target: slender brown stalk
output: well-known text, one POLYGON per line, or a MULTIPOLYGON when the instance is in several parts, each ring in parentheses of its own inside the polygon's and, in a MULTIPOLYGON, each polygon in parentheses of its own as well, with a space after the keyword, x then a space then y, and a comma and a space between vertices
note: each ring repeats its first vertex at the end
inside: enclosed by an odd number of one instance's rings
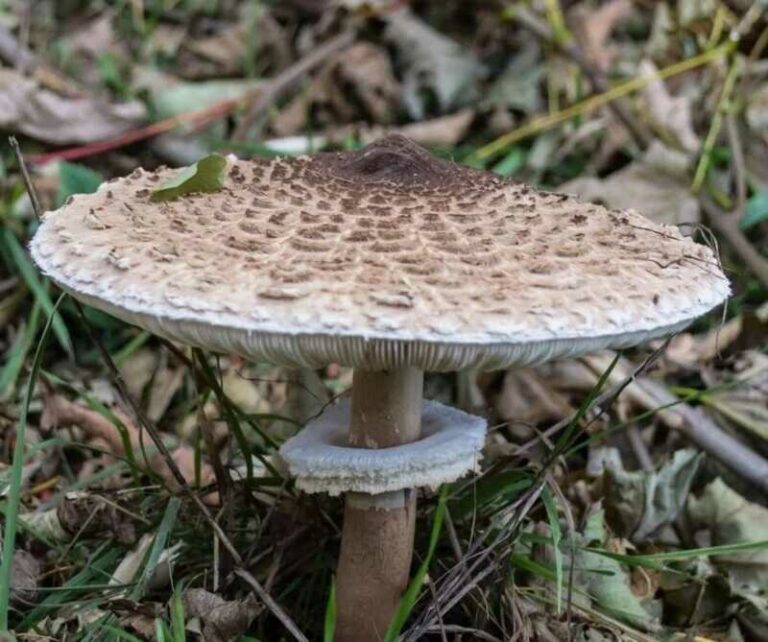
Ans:
MULTIPOLYGON (((409 580, 414 537, 416 500, 414 491, 406 489, 378 495, 347 493, 340 556, 337 575, 337 617, 336 642, 374 642, 383 638, 409 580)), ((356 371, 353 379, 351 421, 349 441, 351 445, 363 448, 384 448, 414 441, 419 438, 423 379, 423 372, 413 367, 403 367, 386 372, 356 371)))

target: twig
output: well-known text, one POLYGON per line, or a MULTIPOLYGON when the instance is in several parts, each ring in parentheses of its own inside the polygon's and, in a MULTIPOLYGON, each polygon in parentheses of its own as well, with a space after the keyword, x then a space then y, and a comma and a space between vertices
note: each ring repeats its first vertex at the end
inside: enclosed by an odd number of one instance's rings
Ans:
MULTIPOLYGON (((330 41, 270 81, 264 88, 248 92, 240 98, 225 100, 206 108, 177 115, 103 141, 31 156, 29 162, 34 165, 40 165, 59 160, 74 160, 107 152, 155 137, 173 130, 183 125, 198 128, 227 115, 239 107, 252 101, 252 106, 249 111, 254 114, 255 118, 295 82, 299 78, 327 56, 342 49, 354 40, 354 33, 347 32, 330 41), (311 66, 299 69, 299 73, 294 77, 296 67, 307 62, 314 62, 311 66), (331 51, 322 48, 333 44, 337 48, 331 51), (324 54, 322 58, 317 57, 320 53, 324 54)), ((246 115, 243 118, 243 122, 250 116, 246 115)))
POLYGON ((741 71, 740 58, 732 54, 732 58, 711 123, 702 147, 701 155, 697 165, 691 187, 691 191, 695 194, 699 193, 702 187, 711 163, 712 153, 723 123, 724 116, 730 108, 729 103, 737 80, 741 71))
POLYGON ((245 112, 242 117, 232 136, 232 140, 242 142, 247 136, 253 125, 269 107, 305 75, 328 58, 345 49, 354 42, 356 34, 350 30, 342 33, 327 41, 287 68, 270 81, 257 95, 246 103, 245 112))
MULTIPOLYGON (((668 344, 669 339, 623 379, 601 394, 594 400, 593 407, 597 410, 590 419, 589 424, 596 422, 618 398, 621 393, 638 377, 644 373, 662 355, 668 344)), ((519 456, 524 454, 550 437, 567 427, 579 415, 577 410, 552 426, 541 432, 534 438, 516 448, 513 454, 519 456)), ((605 370, 604 363, 602 370, 605 370)))
POLYGON ((679 430, 696 445, 744 479, 758 486, 763 492, 768 493, 768 461, 719 427, 706 413, 685 403, 668 389, 663 383, 647 378, 638 379, 636 384, 660 406, 670 406, 663 413, 679 418, 678 425, 679 430))
POLYGON ((458 563, 462 563, 463 558, 464 556, 455 526, 449 510, 446 504, 444 516, 444 521, 453 553, 458 563))
MULTIPOLYGON (((250 585, 253 590, 269 609, 282 623, 298 642, 309 642, 306 637, 279 604, 270 596, 256 579, 243 566, 242 558, 229 538, 198 495, 189 485, 171 455, 154 425, 147 418, 129 392, 120 372, 103 344, 93 331, 85 315, 83 307, 77 299, 71 298, 91 343, 96 346, 123 401, 130 409, 139 426, 148 433, 182 492, 193 501, 230 555, 237 567, 235 573, 250 585)), ((35 187, 28 181, 29 175, 26 169, 23 157, 19 150, 18 158, 26 188, 33 203, 38 201, 31 197, 35 187)), ((35 214, 40 218, 41 212, 36 209, 35 214)))
POLYGON ((703 194, 700 199, 702 207, 707 214, 710 224, 728 243, 731 247, 740 257, 756 277, 760 280, 764 287, 768 287, 768 260, 760 254, 740 229, 738 213, 726 213, 709 198, 703 194))
POLYGON ((640 432, 639 428, 636 423, 632 422, 627 429, 627 435, 636 458, 642 470, 649 472, 654 470, 653 460, 640 432))
POLYGON ((734 211, 740 218, 743 215, 747 198, 746 166, 743 147, 738 130, 738 125, 733 110, 729 110, 726 119, 726 130, 730 147, 733 172, 733 181, 736 194, 736 201, 734 211))
MULTIPOLYGON (((603 71, 594 66, 584 55, 581 50, 574 42, 555 37, 550 28, 525 6, 517 5, 512 15, 521 25, 542 41, 555 47, 560 53, 569 58, 579 66, 587 77, 596 91, 602 93, 609 91, 610 87, 609 81, 603 71)), ((636 122, 627 106, 620 98, 612 102, 608 103, 608 107, 625 127, 639 147, 643 149, 649 146, 652 141, 652 137, 640 123, 636 122)))
MULTIPOLYGON (((697 446, 740 476, 761 488, 764 492, 768 492, 768 461, 722 429, 703 411, 686 403, 668 389, 662 382, 646 377, 636 377, 627 392, 636 403, 650 410, 656 410, 659 417, 669 427, 682 433, 697 446)), ((604 370, 606 357, 591 356, 583 359, 595 372, 604 370)), ((612 376, 619 377, 635 368, 634 364, 622 357, 612 376)))
POLYGON ((463 634, 470 636, 470 639, 483 640, 489 642, 502 642, 500 639, 484 631, 473 628, 450 624, 445 624, 437 626, 432 626, 425 629, 425 633, 434 633, 438 632, 443 633, 457 633, 457 639, 463 634))
POLYGON ((19 144, 15 136, 10 136, 8 140, 10 145, 13 150, 22 175, 23 182, 27 188, 27 192, 29 196, 33 211, 39 222, 40 221, 42 209, 39 202, 36 191, 34 189, 32 181, 22 155, 19 144))
POLYGON ((240 98, 225 100, 215 104, 210 107, 185 113, 153 123, 147 126, 127 132, 113 138, 85 145, 62 149, 46 153, 31 156, 29 162, 34 165, 40 165, 59 160, 73 160, 95 155, 116 149, 157 136, 170 131, 182 125, 187 124, 193 127, 199 127, 228 114, 245 101, 249 95, 240 98))
POLYGON ((729 40, 721 45, 706 51, 696 56, 680 61, 653 73, 634 77, 627 81, 612 87, 605 92, 595 94, 558 112, 535 118, 522 126, 497 138, 474 152, 468 159, 483 161, 494 157, 509 146, 534 134, 547 129, 576 116, 584 114, 609 104, 622 97, 639 90, 658 79, 664 79, 690 71, 696 68, 710 63, 732 52, 736 45, 735 41, 729 40))

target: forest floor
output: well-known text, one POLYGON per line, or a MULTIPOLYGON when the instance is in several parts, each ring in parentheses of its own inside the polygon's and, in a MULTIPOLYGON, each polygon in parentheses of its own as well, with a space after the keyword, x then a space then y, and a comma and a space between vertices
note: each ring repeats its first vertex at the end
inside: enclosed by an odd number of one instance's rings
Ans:
POLYGON ((768 15, 761 0, 562 0, 505 1, 256 0, 8 0, 0 3, 0 379, 0 497, 4 543, 0 577, 0 628, 23 640, 332 640, 334 621, 333 581, 342 517, 341 499, 301 494, 270 465, 276 447, 351 385, 351 371, 337 366, 303 372, 175 347, 96 310, 80 308, 39 274, 25 248, 39 222, 19 164, 22 156, 41 212, 139 167, 186 166, 215 151, 253 157, 358 148, 388 132, 403 133, 439 156, 616 208, 632 208, 716 248, 733 290, 727 304, 668 341, 523 369, 482 373, 427 374, 425 396, 486 416, 491 428, 480 475, 419 496, 414 574, 418 592, 400 605, 405 624, 389 640, 539 641, 768 640, 768 15), (206 488, 216 530, 158 454, 134 451, 141 430, 135 407, 167 445, 188 485, 206 488))

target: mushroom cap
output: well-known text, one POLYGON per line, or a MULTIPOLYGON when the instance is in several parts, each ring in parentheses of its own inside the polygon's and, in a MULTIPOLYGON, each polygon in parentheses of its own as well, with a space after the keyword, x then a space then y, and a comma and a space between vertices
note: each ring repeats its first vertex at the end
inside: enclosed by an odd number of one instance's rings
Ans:
POLYGON ((537 191, 499 176, 439 160, 402 136, 388 136, 359 151, 289 158, 244 160, 228 157, 223 189, 152 203, 151 192, 176 173, 172 170, 142 171, 106 183, 94 194, 74 196, 63 208, 47 214, 30 245, 34 260, 58 285, 86 303, 170 339, 218 351, 295 366, 319 367, 331 362, 376 370, 410 364, 428 370, 507 367, 635 344, 678 331, 728 297, 729 286, 711 249, 683 237, 676 228, 655 224, 633 211, 614 211, 567 196, 537 191))
POLYGON ((344 400, 328 408, 301 431, 282 445, 279 454, 288 471, 295 479, 297 488, 309 493, 325 492, 334 495, 351 491, 376 494, 416 487, 438 487, 479 469, 487 426, 486 420, 433 401, 424 401, 422 405, 421 436, 418 441, 381 449, 347 447, 350 418, 350 401, 344 400))

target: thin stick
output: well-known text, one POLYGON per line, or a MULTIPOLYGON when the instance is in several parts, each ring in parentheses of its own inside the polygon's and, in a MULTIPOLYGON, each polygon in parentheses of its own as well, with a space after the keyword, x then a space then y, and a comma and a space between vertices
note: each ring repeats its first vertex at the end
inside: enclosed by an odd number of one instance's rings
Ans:
POLYGON ((738 216, 725 212, 710 199, 703 195, 700 200, 703 209, 707 213, 710 225, 727 241, 730 246, 739 256, 756 277, 760 280, 764 287, 768 287, 768 261, 763 257, 746 237, 739 226, 738 216))
POLYGON ((648 378, 637 379, 636 384, 660 406, 671 406, 663 412, 676 414, 681 420, 679 430, 696 445, 741 477, 754 484, 764 492, 768 494, 768 461, 719 427, 706 413, 683 402, 662 383, 648 378))
POLYGON ((730 100, 740 72, 740 59, 736 56, 732 56, 732 60, 728 70, 710 127, 702 147, 701 155, 696 169, 691 187, 691 191, 696 194, 701 190, 709 168, 711 164, 712 153, 723 123, 724 116, 730 108, 728 104, 730 100))
POLYGON ((738 125, 732 108, 726 116, 726 130, 731 153, 733 172, 733 181, 736 194, 736 203, 734 211, 740 218, 743 214, 747 198, 747 193, 746 166, 743 147, 738 130, 738 125))
POLYGON ((609 104, 617 99, 639 90, 658 79, 664 79, 681 74, 712 62, 730 53, 737 46, 734 41, 729 40, 723 44, 691 58, 682 60, 656 72, 636 77, 618 85, 603 93, 594 95, 558 112, 537 118, 483 146, 470 155, 470 160, 487 160, 494 157, 509 146, 532 135, 557 125, 576 116, 582 115, 609 104))
MULTIPOLYGON (((298 642, 309 642, 306 637, 279 604, 270 596, 256 579, 243 566, 242 558, 233 544, 201 499, 191 488, 175 462, 155 427, 144 414, 129 392, 120 372, 105 347, 93 331, 85 315, 83 307, 77 299, 72 298, 76 310, 85 328, 91 343, 96 346, 124 403, 128 405, 140 427, 148 433, 182 491, 186 495, 193 501, 237 566, 235 573, 247 582, 262 601, 283 624, 298 642)), ((37 202, 37 197, 33 198, 34 186, 29 180, 29 175, 17 144, 18 157, 24 183, 33 204, 37 202)), ((41 212, 36 208, 35 213, 39 219, 41 212)))
POLYGON ((85 145, 68 148, 31 156, 29 162, 34 165, 41 165, 58 160, 73 160, 99 154, 116 149, 157 136, 170 131, 184 124, 188 124, 194 127, 200 127, 216 119, 227 115, 247 99, 248 94, 242 98, 226 100, 215 104, 210 107, 185 113, 156 122, 144 127, 124 133, 113 138, 85 145))
POLYGON ((345 49, 353 43, 356 35, 354 31, 346 31, 327 41, 287 68, 277 76, 246 105, 245 112, 231 139, 235 141, 243 141, 256 121, 269 107, 306 74, 333 55, 345 49))
POLYGON ((18 141, 15 136, 10 136, 8 140, 10 145, 13 150, 22 175, 23 181, 26 187, 34 213, 39 222, 42 216, 41 212, 41 208, 36 191, 34 187, 23 157, 18 141))

